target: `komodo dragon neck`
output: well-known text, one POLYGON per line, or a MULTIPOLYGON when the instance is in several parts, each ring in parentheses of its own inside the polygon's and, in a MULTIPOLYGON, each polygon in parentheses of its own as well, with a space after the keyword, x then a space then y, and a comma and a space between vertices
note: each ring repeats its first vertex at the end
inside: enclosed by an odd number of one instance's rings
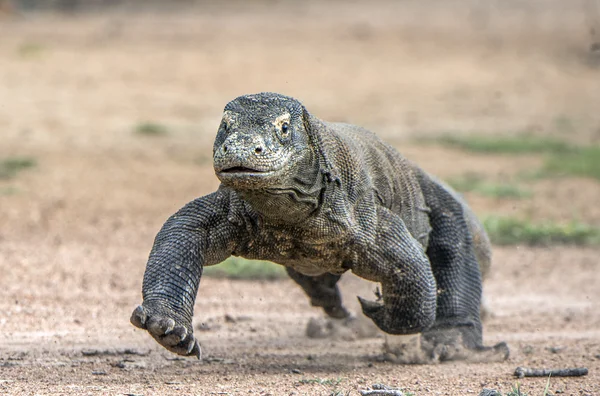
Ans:
POLYGON ((265 220, 275 224, 299 224, 308 219, 319 210, 323 201, 323 196, 326 186, 320 167, 320 162, 316 153, 311 149, 295 172, 291 173, 285 184, 258 190, 238 190, 239 195, 265 220))

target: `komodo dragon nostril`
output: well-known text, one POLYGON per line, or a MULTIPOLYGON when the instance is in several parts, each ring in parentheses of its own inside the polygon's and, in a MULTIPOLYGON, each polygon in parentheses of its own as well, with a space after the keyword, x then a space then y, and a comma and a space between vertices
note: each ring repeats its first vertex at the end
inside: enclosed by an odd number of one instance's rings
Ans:
POLYGON ((228 149, 227 145, 224 145, 222 149, 222 150, 225 154, 228 150, 228 149))
POLYGON ((262 153, 263 149, 263 148, 259 146, 260 147, 256 147, 255 149, 255 153, 258 154, 262 153))

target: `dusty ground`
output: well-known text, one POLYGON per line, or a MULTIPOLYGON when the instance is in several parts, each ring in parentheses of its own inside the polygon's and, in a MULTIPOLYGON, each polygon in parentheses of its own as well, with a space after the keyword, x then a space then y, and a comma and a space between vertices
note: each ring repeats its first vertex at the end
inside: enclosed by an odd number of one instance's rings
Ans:
MULTIPOLYGON (((38 166, 0 184, 0 394, 329 394, 335 390, 354 395, 374 383, 392 384, 419 395, 476 395, 484 386, 508 391, 515 381, 511 374, 517 366, 553 368, 587 366, 591 373, 585 378, 551 379, 551 393, 600 395, 600 250, 591 248, 496 248, 493 274, 484 291, 494 316, 484 324, 486 344, 507 340, 512 352, 510 360, 501 364, 396 365, 380 362, 382 337, 352 341, 308 339, 303 334, 308 319, 318 315, 292 281, 258 282, 203 279, 196 309, 196 327, 207 322, 206 331, 198 331, 206 360, 177 359, 129 324, 130 311, 140 302, 141 279, 154 235, 166 217, 189 200, 217 188, 210 161, 212 141, 224 103, 242 93, 273 90, 299 97, 321 118, 355 122, 375 130, 429 170, 445 178, 475 169, 495 179, 537 166, 541 158, 470 155, 441 148, 411 144, 409 139, 443 132, 514 133, 525 130, 585 143, 600 140, 600 72, 587 49, 590 44, 589 25, 595 23, 589 2, 546 2, 551 6, 504 9, 467 3, 426 5, 382 3, 367 8, 357 3, 265 3, 255 8, 241 3, 229 8, 158 15, 153 13, 73 17, 25 16, 0 20, 0 159, 17 156, 35 158, 38 166), (162 122, 170 131, 164 137, 139 136, 132 131, 144 121, 162 122)), ((599 183, 583 179, 537 182, 532 200, 499 200, 469 196, 478 213, 528 214, 534 218, 564 220, 575 217, 599 226, 599 183)), ((520 386, 531 395, 541 395, 547 379, 523 379, 520 386)), ((369 288, 346 279, 347 300, 354 304, 354 294, 369 295, 369 288)))

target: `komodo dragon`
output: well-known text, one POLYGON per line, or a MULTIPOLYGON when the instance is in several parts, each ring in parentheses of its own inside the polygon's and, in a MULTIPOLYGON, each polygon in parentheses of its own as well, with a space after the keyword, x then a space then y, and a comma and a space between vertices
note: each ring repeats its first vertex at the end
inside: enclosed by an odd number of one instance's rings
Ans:
POLYGON ((147 330, 164 348, 181 355, 201 356, 201 349, 193 334, 193 309, 204 265, 216 265, 232 255, 284 264, 290 277, 304 289, 313 306, 321 307, 329 317, 342 318, 350 315, 342 303, 336 283, 346 271, 381 284, 382 292, 379 301, 369 301, 358 297, 364 314, 387 334, 420 334, 424 344, 432 346, 426 352, 440 360, 464 359, 474 355, 476 360, 504 360, 510 351, 504 342, 492 347, 483 347, 480 308, 482 285, 480 266, 489 266, 489 242, 483 229, 465 203, 449 188, 427 174, 369 131, 353 125, 325 122, 310 114, 302 104, 293 98, 273 93, 260 93, 238 97, 226 105, 213 147, 214 169, 221 183, 217 191, 189 203, 168 219, 155 239, 143 280, 143 303, 134 310, 130 320, 135 326, 147 330))

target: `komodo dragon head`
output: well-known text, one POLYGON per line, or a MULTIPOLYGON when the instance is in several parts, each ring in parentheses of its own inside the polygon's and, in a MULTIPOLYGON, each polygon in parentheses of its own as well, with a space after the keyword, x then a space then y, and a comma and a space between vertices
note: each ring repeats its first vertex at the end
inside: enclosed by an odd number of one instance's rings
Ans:
POLYGON ((241 96, 228 103, 224 110, 223 117, 215 140, 213 150, 214 168, 217 176, 224 185, 239 190, 256 190, 285 189, 297 178, 303 179, 302 175, 314 174, 315 168, 310 166, 314 158, 314 154, 310 144, 305 119, 305 109, 298 100, 272 92, 241 96))

